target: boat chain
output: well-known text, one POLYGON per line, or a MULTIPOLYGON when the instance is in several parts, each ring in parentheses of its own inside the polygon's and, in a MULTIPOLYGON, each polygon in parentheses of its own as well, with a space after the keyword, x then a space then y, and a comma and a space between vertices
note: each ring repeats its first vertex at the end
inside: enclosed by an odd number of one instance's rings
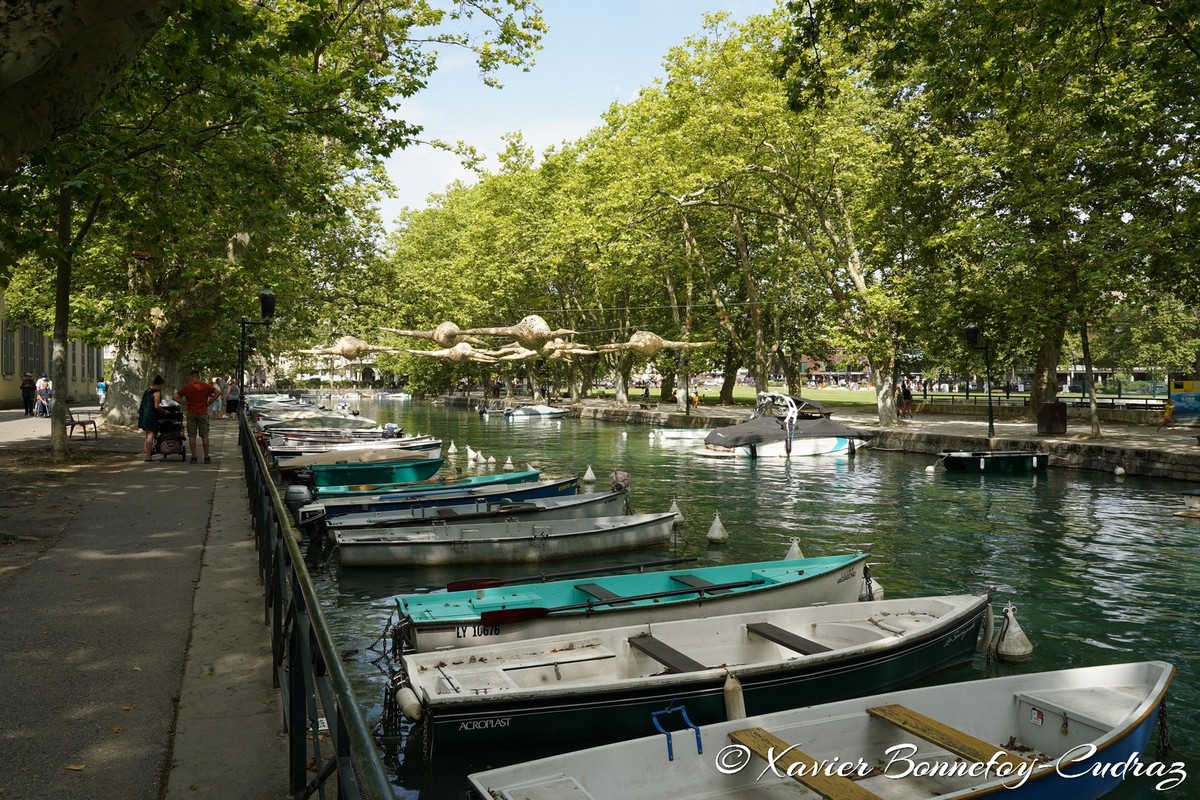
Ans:
POLYGON ((1156 756, 1161 759, 1165 757, 1173 748, 1170 739, 1170 734, 1167 716, 1167 702, 1164 697, 1160 704, 1158 723, 1156 750, 1156 756))

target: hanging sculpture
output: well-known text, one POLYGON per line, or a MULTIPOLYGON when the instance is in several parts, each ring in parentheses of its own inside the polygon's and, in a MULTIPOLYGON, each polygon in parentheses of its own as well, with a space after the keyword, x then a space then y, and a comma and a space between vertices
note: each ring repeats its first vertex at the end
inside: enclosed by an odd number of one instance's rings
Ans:
POLYGON ((530 361, 541 359, 571 363, 573 356, 620 352, 629 352, 649 357, 663 350, 691 350, 709 346, 714 342, 678 342, 666 340, 656 334, 646 331, 636 331, 627 342, 588 346, 562 338, 578 332, 566 329, 553 330, 541 316, 531 315, 510 326, 463 329, 447 320, 428 332, 387 328, 381 329, 397 335, 432 340, 444 348, 439 350, 415 350, 391 351, 438 358, 456 362, 475 361, 486 363, 530 361), (480 336, 510 336, 517 340, 492 350, 477 349, 471 345, 486 344, 480 336))
POLYGON ((452 347, 439 350, 420 350, 408 349, 398 352, 406 352, 414 355, 438 358, 453 362, 477 361, 483 363, 495 363, 500 360, 495 351, 478 350, 466 342, 460 342, 452 347))
POLYGON ((511 336, 520 344, 528 349, 539 350, 546 343, 558 337, 575 334, 577 331, 565 329, 552 330, 542 317, 530 314, 512 326, 468 329, 462 332, 469 335, 490 336, 511 336))
POLYGON ((431 340, 443 348, 450 348, 463 341, 478 345, 487 344, 483 340, 467 334, 456 323, 449 321, 445 321, 429 331, 405 330, 383 327, 383 331, 406 337, 427 339, 431 340))
POLYGON ((404 350, 383 345, 375 345, 353 336, 342 336, 330 346, 299 350, 295 352, 316 355, 322 355, 339 356, 351 361, 356 360, 367 354, 379 352, 386 353, 400 353, 404 350))
POLYGON ((636 331, 627 342, 596 346, 596 351, 601 353, 616 352, 630 352, 647 357, 653 356, 663 350, 691 350, 711 346, 716 342, 682 342, 666 340, 656 334, 646 331, 636 331))

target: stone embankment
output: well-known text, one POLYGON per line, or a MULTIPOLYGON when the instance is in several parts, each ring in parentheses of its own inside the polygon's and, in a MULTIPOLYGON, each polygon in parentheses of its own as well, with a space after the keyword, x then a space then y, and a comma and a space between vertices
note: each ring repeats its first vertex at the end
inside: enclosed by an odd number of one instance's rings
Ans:
MULTIPOLYGON (((1065 434, 1038 434, 1036 421, 1006 413, 997 415, 994 439, 987 439, 986 409, 960 408, 948 413, 945 408, 918 408, 915 420, 904 419, 895 427, 879 428, 877 416, 860 410, 846 411, 834 410, 833 419, 873 435, 868 447, 934 455, 946 450, 1037 450, 1050 453, 1050 466, 1111 472, 1121 469, 1126 474, 1200 482, 1200 441, 1195 428, 1156 429, 1152 412, 1108 411, 1101 418, 1102 433, 1098 438, 1090 437, 1090 419, 1071 408, 1065 434)), ((685 413, 672 405, 634 402, 623 407, 606 400, 589 400, 571 405, 571 416, 623 424, 678 428, 710 428, 733 424, 749 418, 748 407, 702 405, 685 413)), ((443 398, 445 403, 471 409, 478 404, 478 397, 443 398)))

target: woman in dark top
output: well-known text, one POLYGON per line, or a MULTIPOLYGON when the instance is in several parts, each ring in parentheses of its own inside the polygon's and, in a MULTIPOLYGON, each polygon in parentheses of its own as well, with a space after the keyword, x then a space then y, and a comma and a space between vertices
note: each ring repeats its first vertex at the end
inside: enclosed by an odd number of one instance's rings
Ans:
POLYGON ((159 428, 159 418, 164 380, 161 375, 157 375, 153 378, 152 385, 144 391, 140 405, 138 427, 145 431, 144 452, 144 461, 151 462, 155 436, 159 428))

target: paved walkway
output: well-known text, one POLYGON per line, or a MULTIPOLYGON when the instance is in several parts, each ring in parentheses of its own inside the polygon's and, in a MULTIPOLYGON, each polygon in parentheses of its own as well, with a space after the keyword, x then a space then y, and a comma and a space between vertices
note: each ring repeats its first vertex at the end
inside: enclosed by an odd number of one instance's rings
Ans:
MULTIPOLYGON (((278 691, 271 687, 270 631, 263 623, 262 599, 234 422, 213 421, 212 464, 142 462, 140 433, 102 430, 98 439, 70 441, 87 464, 68 479, 66 494, 51 504, 66 513, 59 541, 0 586, 0 720, 0 797, 34 800, 150 800, 205 797, 255 800, 286 797, 286 753, 278 691), (88 450, 129 456, 114 469, 82 456, 88 450)), ((0 451, 49 448, 49 421, 25 417, 18 411, 0 411, 0 451)), ((16 533, 37 526, 41 510, 8 497, 0 508, 0 533, 16 533)))

